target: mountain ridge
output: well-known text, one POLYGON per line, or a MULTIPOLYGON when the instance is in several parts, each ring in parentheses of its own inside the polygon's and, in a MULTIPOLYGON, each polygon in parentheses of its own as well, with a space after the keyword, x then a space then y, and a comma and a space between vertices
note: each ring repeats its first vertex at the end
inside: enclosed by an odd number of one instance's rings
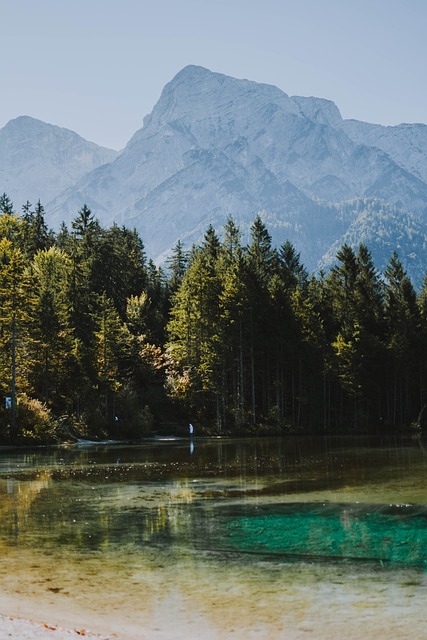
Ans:
MULTIPOLYGON (((290 96, 275 86, 232 77, 191 64, 180 71, 164 88, 158 101, 122 151, 106 163, 102 162, 85 172, 46 202, 47 222, 57 228, 62 220, 68 223, 85 202, 104 225, 116 223, 134 227, 140 232, 148 254, 158 262, 162 261, 179 238, 187 243, 197 242, 210 223, 219 230, 231 215, 245 232, 259 212, 269 221, 274 242, 292 240, 309 270, 324 266, 330 248, 340 237, 346 237, 339 211, 347 210, 349 202, 366 199, 385 204, 382 210, 388 213, 391 236, 403 233, 392 210, 398 206, 407 216, 408 242, 400 243, 406 252, 401 260, 412 269, 410 235, 417 228, 416 252, 423 251, 422 236, 426 237, 427 211, 427 125, 419 124, 390 127, 343 119, 337 106, 325 98, 290 96)), ((362 217, 356 211, 347 217, 349 235, 354 239, 356 227, 362 237, 369 237, 369 215, 362 217)), ((377 237, 372 237, 373 250, 381 244, 377 237)), ((419 261, 427 266, 426 258, 419 255, 419 261)), ((421 269, 417 267, 416 276, 419 282, 421 269)))
POLYGON ((45 205, 56 195, 75 183, 79 178, 96 167, 114 160, 117 156, 118 152, 100 146, 92 142, 87 141, 76 133, 68 129, 47 123, 29 116, 20 116, 9 121, 0 131, 0 185, 2 192, 6 192, 13 201, 22 205, 28 200, 35 202, 40 199, 45 205))

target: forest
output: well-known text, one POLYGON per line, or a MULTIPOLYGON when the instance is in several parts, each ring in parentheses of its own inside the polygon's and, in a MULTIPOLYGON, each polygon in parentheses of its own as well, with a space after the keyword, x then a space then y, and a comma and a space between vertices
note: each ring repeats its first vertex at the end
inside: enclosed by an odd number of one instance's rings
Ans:
POLYGON ((209 226, 202 241, 187 250, 179 240, 161 269, 146 256, 143 241, 135 230, 115 225, 105 230, 85 204, 68 228, 64 223, 57 233, 47 228, 43 205, 26 203, 18 215, 6 193, 0 197, 0 443, 50 443, 82 437, 136 440, 154 433, 183 433, 191 420, 198 434, 367 433, 426 428, 427 419, 427 277, 420 290, 416 291, 397 253, 392 251, 385 271, 379 274, 367 246, 360 244, 357 251, 344 244, 337 253, 335 266, 327 273, 308 274, 291 242, 276 248, 265 224, 259 215, 253 222, 248 243, 244 245, 237 224, 230 218, 220 232, 209 226))

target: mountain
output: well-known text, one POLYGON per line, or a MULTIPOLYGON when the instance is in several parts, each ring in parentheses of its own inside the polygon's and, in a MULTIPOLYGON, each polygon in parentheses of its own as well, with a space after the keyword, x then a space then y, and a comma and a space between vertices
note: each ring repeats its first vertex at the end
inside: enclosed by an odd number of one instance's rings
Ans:
POLYGON ((376 199, 361 199, 337 205, 341 215, 346 221, 348 226, 343 234, 338 237, 321 259, 318 266, 327 271, 335 262, 336 254, 344 243, 356 248, 360 242, 367 245, 375 258, 376 267, 382 272, 387 264, 393 251, 397 251, 413 281, 416 286, 420 286, 427 270, 426 256, 427 252, 427 226, 410 214, 406 213, 392 205, 376 199))
POLYGON ((386 126, 353 120, 342 120, 338 125, 356 143, 378 148, 388 154, 391 159, 407 171, 427 183, 427 124, 401 124, 397 126, 386 126))
POLYGON ((102 164, 110 162, 117 156, 118 152, 100 147, 93 143, 89 142, 70 130, 51 125, 27 116, 22 116, 8 122, 0 131, 0 193, 6 192, 15 205, 17 210, 28 200, 34 204, 39 200, 45 204, 74 183, 85 174, 102 164))
MULTIPOLYGON (((69 222, 85 202, 105 226, 115 222, 134 227, 141 233, 149 257, 161 262, 179 238, 188 246, 200 239, 209 224, 220 230, 230 214, 240 226, 245 242, 251 224, 258 213, 264 219, 275 243, 292 240, 308 270, 330 263, 331 249, 344 239, 356 245, 363 238, 367 238, 379 267, 383 266, 385 247, 401 247, 401 260, 419 282, 422 270, 427 270, 426 246, 427 226, 427 127, 423 125, 403 125, 387 127, 343 119, 336 104, 323 98, 290 96, 274 86, 234 78, 196 66, 188 66, 179 72, 164 88, 156 105, 121 153, 110 161, 83 172, 63 190, 58 188, 46 206, 48 224, 57 228, 62 220, 69 222)), ((30 179, 21 171, 22 184, 30 179)))

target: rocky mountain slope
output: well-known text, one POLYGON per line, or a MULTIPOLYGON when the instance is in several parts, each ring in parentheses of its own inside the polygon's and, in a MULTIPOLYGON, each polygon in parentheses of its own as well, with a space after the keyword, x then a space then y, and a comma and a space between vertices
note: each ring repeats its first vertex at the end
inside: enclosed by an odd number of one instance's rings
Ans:
POLYGON ((84 175, 100 165, 110 162, 117 157, 118 152, 101 147, 84 139, 70 130, 47 124, 27 116, 22 116, 8 122, 0 131, 0 185, 1 193, 6 192, 14 203, 17 210, 28 200, 34 204, 40 199, 44 205, 75 182, 84 175))
MULTIPOLYGON (((134 227, 140 232, 149 256, 160 262, 179 238, 188 246, 199 239, 208 225, 213 224, 219 231, 230 214, 239 223, 245 241, 252 221, 260 212, 277 244, 289 238, 301 253, 302 260, 310 270, 330 264, 333 250, 340 241, 368 243, 381 269, 388 259, 387 248, 400 248, 401 258, 418 281, 427 268, 427 127, 423 125, 403 125, 388 127, 343 119, 334 102, 319 98, 291 97, 276 87, 232 78, 194 65, 181 70, 165 87, 156 105, 122 152, 109 162, 82 173, 50 198, 45 198, 48 223, 57 228, 62 220, 69 222, 85 202, 104 224, 116 223, 134 227)), ((24 184, 28 166, 19 173, 24 184)), ((7 192, 7 184, 3 186, 0 172, 0 189, 7 192)))

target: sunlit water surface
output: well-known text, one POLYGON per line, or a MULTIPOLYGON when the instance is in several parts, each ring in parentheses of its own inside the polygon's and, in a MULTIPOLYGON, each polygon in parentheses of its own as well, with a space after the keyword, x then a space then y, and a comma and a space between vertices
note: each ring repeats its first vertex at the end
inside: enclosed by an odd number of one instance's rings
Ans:
POLYGON ((148 441, 138 446, 73 447, 34 451, 0 452, 0 603, 11 612, 39 618, 56 616, 56 622, 115 632, 119 638, 308 638, 425 638, 425 604, 427 600, 427 455, 422 438, 393 439, 292 438, 245 440, 148 441))

